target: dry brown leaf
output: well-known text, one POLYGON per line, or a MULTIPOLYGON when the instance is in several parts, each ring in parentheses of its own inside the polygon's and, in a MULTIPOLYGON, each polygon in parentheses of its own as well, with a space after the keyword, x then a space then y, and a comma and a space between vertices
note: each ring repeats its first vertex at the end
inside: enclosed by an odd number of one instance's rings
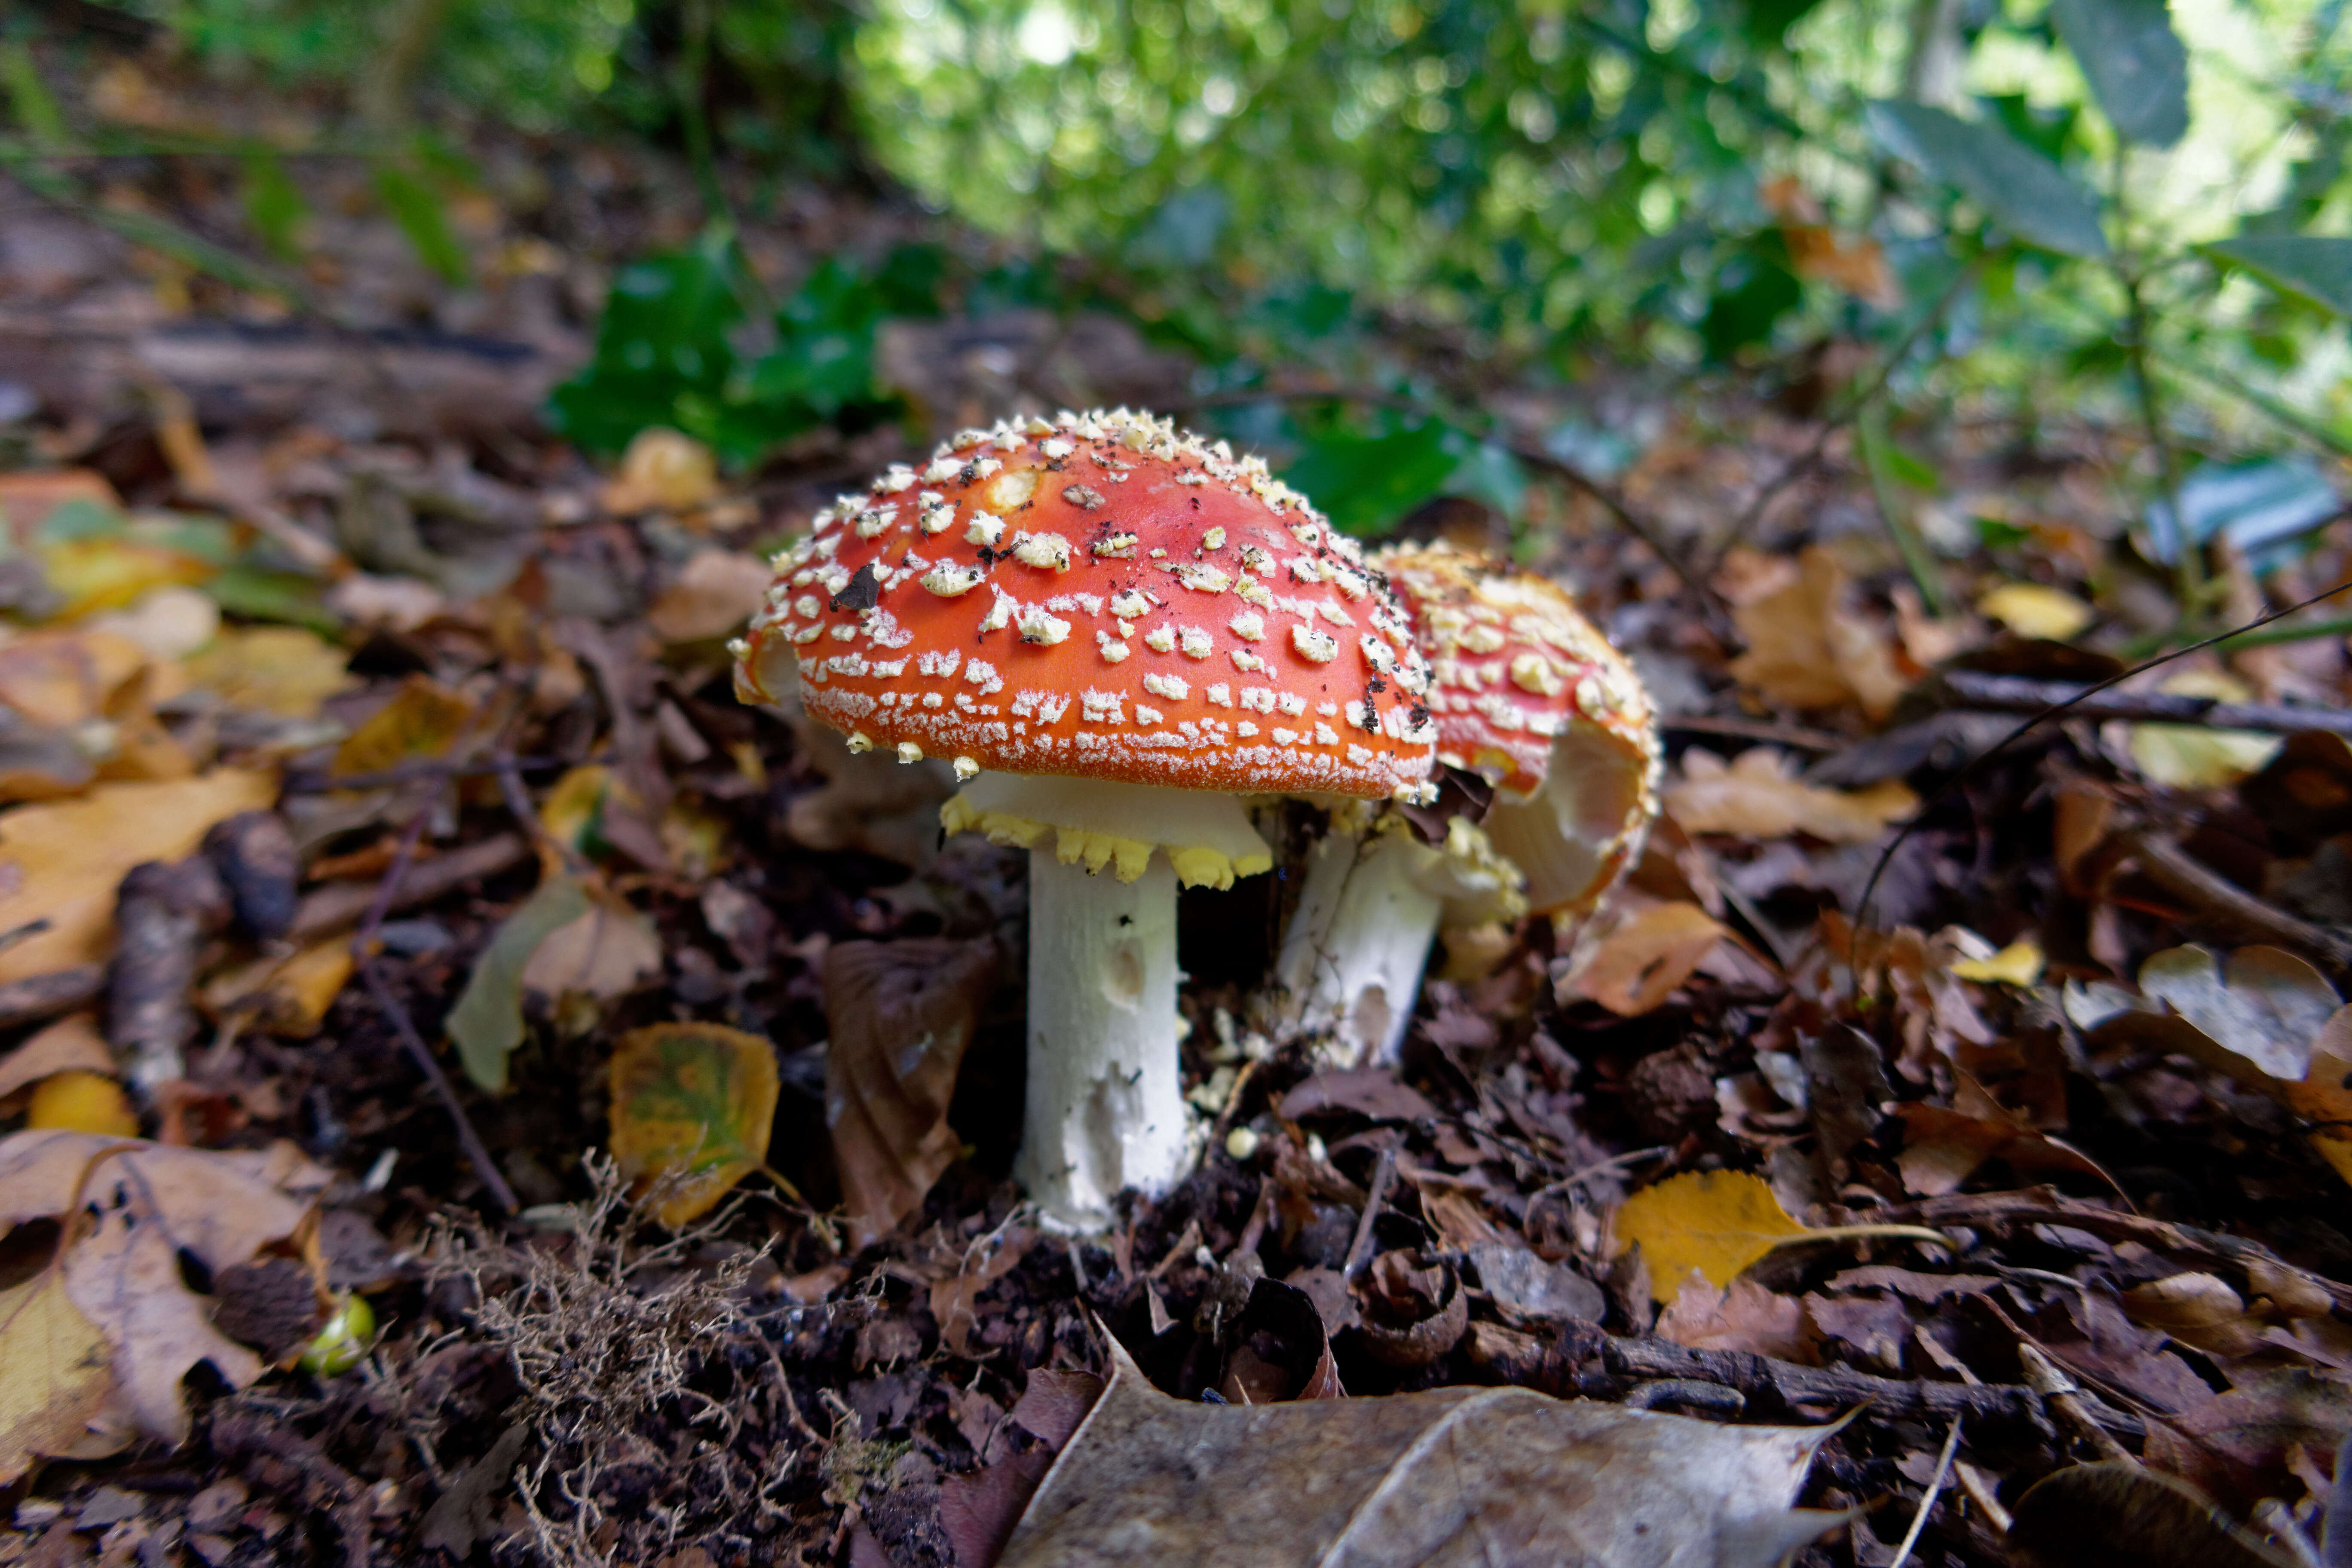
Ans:
POLYGON ((607 1000, 627 994, 662 971, 664 949, 651 919, 616 895, 592 887, 588 911, 552 931, 536 948, 520 973, 523 986, 552 997, 570 993, 607 1000))
POLYGON ((2244 1301, 2226 1281, 2209 1272, 2185 1272, 2145 1283, 2122 1292, 2121 1300, 2126 1316, 2140 1326, 2157 1329, 2185 1343, 2214 1354, 2236 1357, 2254 1353, 2261 1348, 2263 1323, 2247 1312, 2244 1301))
POLYGON ((2136 1568, 2297 1568, 2298 1560, 2232 1524, 2207 1496, 2179 1480, 2126 1459, 2063 1468, 2033 1485, 2018 1502, 2007 1541, 2018 1568, 2090 1568, 2103 1563, 2131 1563, 2136 1568))
POLYGON ((646 614, 646 625, 667 643, 678 643, 712 639, 734 635, 761 605, 773 574, 767 563, 751 554, 716 549, 699 552, 687 562, 676 580, 656 600, 646 614))
POLYGON ((0 1099, 58 1073, 79 1070, 110 1075, 118 1069, 113 1052, 100 1034, 93 1016, 84 1012, 61 1018, 33 1035, 0 1061, 0 1099))
POLYGON ((1617 926, 1595 951, 1575 978, 1577 993, 1623 1016, 1634 1016, 1654 1010, 1690 976, 1717 942, 1728 934, 1728 930, 1692 902, 1669 902, 1645 909, 1617 926))
POLYGON ((1390 1396, 1226 1405, 1175 1400, 1158 1393, 1114 1341, 1111 1383, 1034 1496, 1007 1545, 999 1568, 1075 1568, 1114 1562, 1265 1565, 1483 1563, 1499 1568, 1586 1563, 1636 1568, 1699 1562, 1723 1568, 1767 1568, 1834 1524, 1837 1516, 1790 1508, 1815 1450, 1835 1428, 1730 1426, 1590 1402, 1557 1400, 1525 1388, 1451 1387, 1390 1396))
POLYGON ((275 775, 262 771, 223 769, 203 776, 152 783, 101 784, 81 798, 23 805, 0 814, 0 931, 46 918, 50 928, 0 952, 0 984, 106 959, 113 944, 112 919, 117 887, 131 867, 148 860, 176 861, 193 853, 213 825, 240 812, 269 806, 277 795, 275 775))
POLYGON ((28 470, 0 473, 0 514, 18 544, 31 542, 33 531, 50 511, 69 501, 86 501, 109 511, 120 510, 122 501, 109 479, 90 469, 61 469, 58 470, 28 470))
POLYGON ((1828 708, 1853 702, 1874 720, 1886 717, 1906 685, 1885 631, 1859 616, 1850 605, 1848 574, 1832 553, 1820 546, 1810 546, 1800 556, 1798 579, 1792 585, 1735 607, 1732 616, 1748 649, 1731 663, 1733 677, 1777 701, 1801 708, 1828 708))
POLYGON ((118 692, 149 663, 146 652, 127 637, 105 632, 49 630, 29 633, 0 647, 0 703, 38 724, 58 728, 76 726, 104 716, 118 692))
POLYGON ((997 956, 992 943, 926 939, 888 943, 836 942, 824 954, 824 983, 831 1040, 826 1055, 827 1118, 845 1207, 860 1246, 889 1229, 915 1207, 961 1152, 961 1142, 946 1121, 960 1064, 993 983, 997 956))
POLYGON ((1845 793, 1807 784, 1797 779, 1792 761, 1775 749, 1759 746, 1742 752, 1727 764, 1715 753, 1696 747, 1683 756, 1683 778, 1663 791, 1666 811, 1689 833, 1719 833, 1760 839, 1783 837, 1801 832, 1835 844, 1874 841, 1889 824, 1907 816, 1917 807, 1917 797, 1903 784, 1889 779, 1861 792, 1845 793))
POLYGON ((28 1131, 0 1140, 0 1227, 64 1216, 87 1206, 100 1216, 93 1231, 71 1241, 60 1262, 67 1296, 106 1340, 114 1377, 142 1431, 177 1443, 189 1430, 180 1383, 197 1362, 208 1362, 231 1386, 245 1387, 264 1371, 262 1359, 214 1328, 205 1299, 189 1291, 180 1259, 184 1251, 216 1275, 272 1246, 303 1243, 312 1222, 310 1197, 328 1176, 288 1145, 263 1152, 219 1152, 76 1132, 28 1131))
POLYGON ((114 1409, 115 1383, 104 1338, 69 1299, 62 1272, 47 1268, 0 1294, 0 1486, 13 1485, 38 1457, 99 1458, 125 1447, 132 1436, 114 1409))
POLYGON ((1759 194, 1765 205, 1778 218, 1793 269, 1800 277, 1827 282, 1885 310, 1901 305, 1903 293, 1878 242, 1864 235, 1843 235, 1824 224, 1822 209, 1794 175, 1783 175, 1764 183, 1759 194))
POLYGON ((1734 1279, 1728 1287, 1717 1289, 1695 1268, 1681 1280, 1675 1297, 1659 1319, 1654 1331, 1661 1337, 1692 1349, 1736 1351, 1803 1363, 1816 1360, 1808 1334, 1803 1303, 1796 1297, 1780 1295, 1746 1278, 1734 1279))
POLYGON ((606 510, 624 515, 656 510, 677 510, 703 505, 719 494, 715 459, 709 447, 676 430, 656 426, 641 431, 631 441, 623 457, 618 473, 604 486, 600 500, 606 510))

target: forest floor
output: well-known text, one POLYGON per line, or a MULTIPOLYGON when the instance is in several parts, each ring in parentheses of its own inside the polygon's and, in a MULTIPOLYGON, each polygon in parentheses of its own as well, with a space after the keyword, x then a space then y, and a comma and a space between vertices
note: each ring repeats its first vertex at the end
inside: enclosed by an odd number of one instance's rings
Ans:
MULTIPOLYGON (((2 1142, 0 1565, 424 1562, 984 1565, 1123 1347, 1165 1394, 1241 1405, 1498 1384, 1736 1425, 1846 1423, 1819 1448, 1800 1501, 1845 1517, 1801 1563, 1885 1565, 1918 1515, 1913 1563, 2297 1562, 2317 1539, 2352 1411, 2352 1011, 2351 664, 2341 635, 2203 652, 2133 679, 1963 770, 2050 697, 2116 674, 2176 621, 2171 574, 2135 552, 2145 454, 2126 432, 1990 420, 1933 429, 1940 489, 1899 498, 1945 603, 1914 584, 1849 437, 1802 376, 1756 393, 1616 375, 1570 390, 1495 384, 1482 400, 1533 452, 1569 417, 1639 433, 1638 457, 1606 481, 1553 463, 1516 530, 1472 500, 1423 507, 1402 534, 1504 551, 1565 583, 1640 666, 1664 715, 1666 811, 1622 892, 1596 921, 1448 941, 1397 1069, 1335 1069, 1261 1028, 1286 876, 1184 895, 1186 1084, 1212 1134, 1195 1173, 1102 1237, 1054 1235, 1008 1180, 1022 1108, 1024 857, 937 831, 938 766, 873 768, 817 729, 735 702, 725 646, 765 586, 765 557, 840 490, 963 426, 1067 405, 1192 406, 1192 365, 1115 318, 1008 310, 885 326, 877 363, 908 412, 854 438, 822 427, 741 481, 655 444, 614 472, 546 431, 544 395, 582 363, 614 268, 695 232, 691 180, 648 153, 484 139, 478 201, 454 211, 473 281, 436 279, 331 161, 300 171, 314 214, 290 303, 192 268, 140 223, 224 232, 234 191, 203 156, 105 161, 44 190, 0 175, 0 595, 1 1114, 90 1131, 88 1143, 2 1142), (720 1024, 772 1043, 782 1089, 772 1125, 732 1131, 777 1172, 677 1233, 626 1203, 607 1165, 623 1040, 677 1024, 720 1024), (827 1110, 887 1016, 969 1044, 929 1101, 827 1110), (884 1190, 935 1152, 945 1110, 945 1172, 877 1236, 843 1217, 843 1183, 884 1190), (337 1371, 295 1362, 352 1291, 376 1325, 337 1371), (122 1297, 70 1351, 76 1256, 122 1297), (1931 1226, 1943 1244, 1886 1236, 1785 1245, 1798 1229, 1931 1226)), ((932 218, 814 187, 743 239, 775 282, 838 250, 943 236, 932 218)), ((2338 515, 2275 571, 2220 560, 2228 625, 2344 579, 2352 528, 2338 515)), ((234 114, 155 72, 106 89, 151 129, 234 114)), ((1218 1480, 1238 1500, 1303 1483, 1274 1464, 1218 1480)), ((1293 868, 1320 815, 1278 807, 1293 868)))

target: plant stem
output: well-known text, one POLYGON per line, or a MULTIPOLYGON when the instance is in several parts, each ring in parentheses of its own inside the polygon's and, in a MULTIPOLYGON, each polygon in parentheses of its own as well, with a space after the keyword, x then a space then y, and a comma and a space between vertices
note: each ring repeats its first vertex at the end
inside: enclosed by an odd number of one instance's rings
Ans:
POLYGON ((1887 438, 1884 405, 1873 402, 1864 408, 1857 423, 1858 447, 1877 511, 1930 613, 1939 618, 1948 614, 1948 603, 1939 570, 1925 542, 1894 495, 1885 459, 1887 438))
POLYGON ((2200 617, 2204 589, 2200 548, 2180 503, 2177 458, 2166 431, 2156 384, 2149 364, 2150 321, 2139 272, 2130 249, 2126 200, 2127 145, 2118 136, 2114 155, 2111 196, 2114 227, 2112 268, 2126 299, 2127 356, 2146 434, 2158 460, 2159 493, 2171 516, 2175 547, 2175 589, 2181 623, 2191 626, 2200 617))

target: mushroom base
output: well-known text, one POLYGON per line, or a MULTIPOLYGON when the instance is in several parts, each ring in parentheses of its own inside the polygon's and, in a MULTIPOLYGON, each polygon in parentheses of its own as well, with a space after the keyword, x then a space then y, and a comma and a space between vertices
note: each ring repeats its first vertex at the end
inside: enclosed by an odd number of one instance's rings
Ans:
POLYGON ((1098 1230, 1112 1219, 1111 1200, 1127 1186, 1155 1195, 1173 1186, 1188 1170, 1193 1153, 1188 1111, 1181 1094, 1176 957, 1177 876, 1164 857, 1155 857, 1132 882, 1063 862, 1050 843, 1031 850, 1028 1058, 1024 1135, 1014 1173, 1052 1221, 1075 1230, 1098 1230))

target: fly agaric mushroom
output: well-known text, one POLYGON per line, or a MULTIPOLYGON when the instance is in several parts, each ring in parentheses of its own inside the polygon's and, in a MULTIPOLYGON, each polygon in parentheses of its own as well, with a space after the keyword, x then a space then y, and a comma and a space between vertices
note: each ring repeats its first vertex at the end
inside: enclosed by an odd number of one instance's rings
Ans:
POLYGON ((853 748, 887 747, 906 762, 945 754, 966 787, 941 807, 944 826, 1032 849, 1028 1087, 1020 1176, 1048 1214, 1074 1226, 1101 1223, 1123 1186, 1161 1192, 1182 1174, 1194 1152, 1179 1074, 1174 918, 1178 883, 1225 887, 1272 864, 1237 796, 1295 791, 1379 799, 1422 795, 1432 755, 1425 670, 1402 605, 1354 545, 1253 458, 1241 458, 1150 416, 1122 411, 1017 421, 958 435, 919 469, 901 465, 817 516, 812 532, 777 561, 778 577, 736 657, 740 693, 772 701, 797 685, 808 713, 847 732, 853 748))
POLYGON ((1524 876, 1524 908, 1557 918, 1590 911, 1634 857, 1657 810, 1658 744, 1647 695, 1633 670, 1554 583, 1440 544, 1385 551, 1376 561, 1405 601, 1433 673, 1428 704, 1437 728, 1439 762, 1486 777, 1497 795, 1475 839, 1459 816, 1449 826, 1448 856, 1418 847, 1401 832, 1368 838, 1339 830, 1317 847, 1277 973, 1290 987, 1290 1022, 1330 1027, 1376 1059, 1394 1059, 1438 924, 1476 925, 1503 912, 1497 899, 1471 900, 1497 855, 1524 876))

